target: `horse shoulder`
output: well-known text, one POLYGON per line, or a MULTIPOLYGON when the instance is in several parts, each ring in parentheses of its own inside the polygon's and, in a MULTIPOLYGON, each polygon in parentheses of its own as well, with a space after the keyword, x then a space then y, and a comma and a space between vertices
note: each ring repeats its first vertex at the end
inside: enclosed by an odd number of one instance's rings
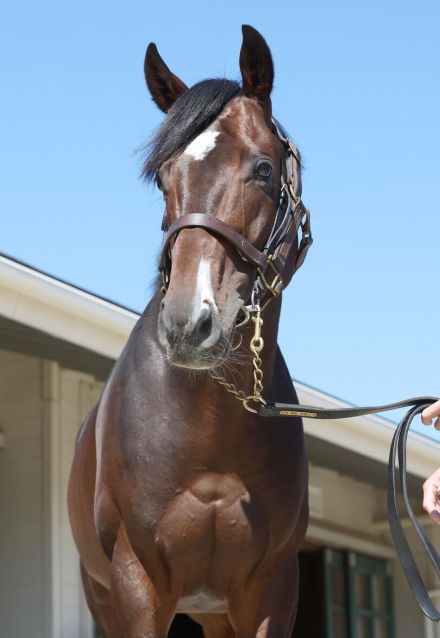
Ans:
POLYGON ((73 536, 79 552, 82 565, 89 575, 105 587, 109 588, 110 574, 110 563, 103 551, 95 529, 94 512, 96 469, 96 455, 95 432, 96 418, 99 402, 88 414, 82 424, 77 437, 73 461, 68 486, 68 510, 73 536))

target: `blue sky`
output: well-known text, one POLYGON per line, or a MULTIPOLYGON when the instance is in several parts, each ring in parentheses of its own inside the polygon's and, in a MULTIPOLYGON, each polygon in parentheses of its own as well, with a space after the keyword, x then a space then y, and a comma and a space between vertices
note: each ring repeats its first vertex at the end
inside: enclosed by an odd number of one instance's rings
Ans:
POLYGON ((166 62, 188 84, 213 76, 237 78, 242 22, 260 29, 272 49, 275 65, 274 113, 294 137, 304 156, 303 199, 312 211, 315 242, 304 267, 285 294, 280 339, 293 377, 354 403, 384 402, 419 394, 440 394, 439 282, 440 194, 440 101, 438 28, 440 15, 439 0, 402 0, 278 2, 140 2, 24 2, 5 4, 1 15, 2 103, 0 163, 0 250, 141 311, 149 299, 159 246, 162 203, 159 193, 139 181, 140 156, 134 153, 162 118, 147 94, 142 68, 146 45, 154 40, 166 62))

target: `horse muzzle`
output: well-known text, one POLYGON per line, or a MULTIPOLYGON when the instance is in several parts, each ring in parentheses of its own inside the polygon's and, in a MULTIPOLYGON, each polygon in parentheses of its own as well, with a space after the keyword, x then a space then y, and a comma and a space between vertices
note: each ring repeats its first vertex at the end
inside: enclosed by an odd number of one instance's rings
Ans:
POLYGON ((205 303, 199 308, 190 312, 180 312, 165 298, 161 305, 158 320, 158 334, 159 342, 165 350, 169 361, 175 366, 196 369, 209 369, 215 367, 224 354, 224 339, 222 333, 221 318, 215 303, 205 303))

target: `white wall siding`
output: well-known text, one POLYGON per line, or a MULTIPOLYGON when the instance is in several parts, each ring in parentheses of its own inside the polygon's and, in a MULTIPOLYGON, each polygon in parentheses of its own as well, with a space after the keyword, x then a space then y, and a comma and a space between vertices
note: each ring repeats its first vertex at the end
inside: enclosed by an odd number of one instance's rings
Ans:
POLYGON ((60 583, 61 593, 59 602, 61 611, 60 632, 60 638, 89 638, 91 627, 91 622, 86 612, 79 569, 79 557, 71 533, 68 517, 66 495, 76 436, 85 415, 98 400, 102 390, 102 383, 97 382, 92 376, 70 370, 60 369, 59 413, 61 426, 59 448, 60 459, 59 468, 59 479, 61 506, 60 536, 59 541, 61 546, 60 559, 60 583))
POLYGON ((311 465, 310 470, 310 485, 319 487, 322 491, 323 497, 323 511, 326 522, 367 533, 371 532, 371 526, 376 506, 378 490, 367 483, 356 481, 335 471, 311 465))
POLYGON ((68 480, 77 431, 85 414, 99 398, 102 385, 89 375, 60 368, 57 363, 0 350, 0 430, 5 435, 5 448, 0 450, 0 636, 14 638, 91 638, 92 624, 85 604, 80 580, 78 555, 72 539, 68 518, 66 497, 68 480))
POLYGON ((5 434, 5 448, 0 450, 0 635, 10 638, 46 638, 44 631, 44 607, 43 592, 44 570, 43 539, 43 474, 41 374, 41 362, 35 358, 0 350, 0 428, 5 434))

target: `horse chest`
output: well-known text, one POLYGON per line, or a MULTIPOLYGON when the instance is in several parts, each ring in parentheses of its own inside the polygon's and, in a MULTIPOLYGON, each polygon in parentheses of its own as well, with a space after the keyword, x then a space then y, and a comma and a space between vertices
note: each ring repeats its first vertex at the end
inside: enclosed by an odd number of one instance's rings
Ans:
POLYGON ((270 522, 262 504, 257 497, 249 492, 238 476, 210 473, 196 480, 185 489, 178 490, 161 517, 155 531, 155 539, 156 547, 168 564, 172 572, 185 573, 187 569, 194 573, 195 565, 199 574, 208 573, 223 579, 231 578, 234 570, 248 572, 259 562, 266 552, 271 536, 270 522))

